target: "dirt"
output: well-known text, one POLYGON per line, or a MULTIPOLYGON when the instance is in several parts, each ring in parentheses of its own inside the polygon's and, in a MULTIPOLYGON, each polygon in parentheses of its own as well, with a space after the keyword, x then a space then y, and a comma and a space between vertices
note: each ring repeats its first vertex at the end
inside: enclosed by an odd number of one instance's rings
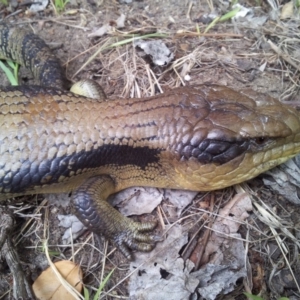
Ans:
MULTIPOLYGON (((106 0, 102 1, 74 1, 66 6, 64 14, 56 15, 51 5, 37 14, 28 13, 27 6, 20 5, 12 10, 18 14, 11 15, 7 7, 1 6, 2 18, 7 17, 6 21, 32 30, 46 41, 60 59, 65 68, 68 79, 75 82, 83 78, 89 78, 98 82, 110 98, 118 97, 149 96, 158 90, 147 70, 151 70, 158 80, 161 87, 165 90, 184 84, 191 85, 210 82, 230 86, 237 89, 249 87, 285 100, 297 100, 297 96, 299 76, 291 66, 271 49, 267 40, 280 41, 275 29, 279 22, 270 20, 262 27, 255 29, 228 21, 218 24, 202 37, 193 35, 198 30, 203 33, 207 25, 200 22, 204 14, 210 12, 208 1, 202 0, 197 2, 176 0, 156 1, 158 0, 134 1, 129 4, 121 4, 117 1, 106 0), (100 52, 82 71, 78 71, 105 42, 113 43, 128 38, 131 32, 147 33, 152 32, 163 32, 169 35, 164 41, 177 59, 184 58, 184 63, 178 67, 160 66, 152 65, 151 58, 139 56, 138 50, 130 43, 100 52), (94 32, 106 23, 112 25, 113 31, 102 36, 90 38, 89 34, 94 32), (118 29, 114 27, 118 18, 122 13, 126 16, 125 27, 118 29), (190 80, 182 80, 188 73, 190 80), (188 69, 185 75, 182 66, 188 69), (183 74, 181 78, 177 74, 183 74)), ((91 292, 100 285, 102 251, 107 251, 104 240, 94 237, 84 245, 89 233, 82 235, 73 247, 61 246, 61 236, 65 230, 58 226, 57 214, 71 214, 70 207, 48 206, 38 207, 40 201, 25 198, 25 202, 28 206, 26 213, 34 214, 37 207, 41 209, 30 221, 30 230, 25 231, 18 247, 19 252, 27 275, 32 282, 46 266, 47 262, 41 248, 43 239, 49 237, 48 245, 52 252, 57 250, 56 259, 69 258, 75 250, 80 249, 79 254, 75 255, 75 261, 81 265, 85 275, 84 282, 91 292)), ((258 243, 251 248, 250 254, 255 282, 253 293, 263 293, 267 298, 275 296, 265 280, 272 267, 265 251, 259 247, 262 245, 258 243)), ((250 184, 278 214, 291 219, 296 224, 299 219, 299 208, 265 187, 260 179, 254 179, 250 184)), ((104 289, 108 290, 116 284, 116 288, 105 299, 122 299, 128 296, 126 280, 118 284, 126 275, 128 262, 116 251, 106 263, 105 275, 115 266, 119 266, 104 289)), ((6 267, 2 267, 0 283, 0 295, 11 291, 11 276, 6 267)), ((244 283, 240 282, 233 294, 226 295, 227 299, 247 299, 242 295, 244 283)), ((268 227, 260 222, 254 214, 249 222, 264 231, 269 231, 268 227)), ((22 83, 29 84, 33 82, 32 75, 25 70, 21 70, 22 83)), ((255 8, 259 15, 269 15, 270 7, 263 2, 261 8, 255 8)), ((220 15, 226 11, 226 7, 219 2, 214 5, 220 15)), ((293 28, 286 29, 280 27, 280 33, 293 36, 293 28)), ((256 1, 239 1, 245 6, 254 8, 256 1)), ((260 234, 255 231, 251 232, 252 240, 260 240, 260 234)), ((18 224, 24 224, 24 217, 20 215, 17 219, 18 224)), ((245 225, 241 232, 245 238, 247 230, 245 225)), ((2 75, 1 80, 5 86, 8 82, 2 75)), ((222 193, 216 193, 217 197, 222 197, 222 193)), ((9 295, 0 299, 11 299, 9 295)), ((23 201, 17 207, 24 207, 23 201)))

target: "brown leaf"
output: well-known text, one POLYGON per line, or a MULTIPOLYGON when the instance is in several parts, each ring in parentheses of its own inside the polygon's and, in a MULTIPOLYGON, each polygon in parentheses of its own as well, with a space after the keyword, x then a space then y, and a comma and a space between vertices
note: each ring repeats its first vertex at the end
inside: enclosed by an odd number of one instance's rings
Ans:
MULTIPOLYGON (((51 267, 49 267, 44 271, 43 271, 39 277, 35 281, 33 285, 33 290, 37 298, 41 300, 56 299, 72 300, 76 299, 73 292, 73 294, 62 284, 57 276, 51 267)), ((79 292, 81 292, 82 288, 82 271, 79 266, 70 261, 59 261, 54 264, 58 271, 65 280, 79 292)))

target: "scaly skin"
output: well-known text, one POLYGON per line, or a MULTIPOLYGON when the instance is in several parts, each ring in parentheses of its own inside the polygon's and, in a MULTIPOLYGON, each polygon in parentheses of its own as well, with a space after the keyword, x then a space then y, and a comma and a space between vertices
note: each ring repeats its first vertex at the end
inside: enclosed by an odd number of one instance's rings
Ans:
POLYGON ((31 70, 35 78, 36 83, 39 85, 49 86, 61 89, 66 88, 66 79, 58 59, 54 55, 44 41, 34 34, 30 32, 17 27, 4 23, 0 23, 0 59, 8 59, 14 61, 31 70))
MULTIPOLYGON (((203 191, 208 191, 222 188, 248 180, 296 155, 300 150, 300 119, 297 111, 273 98, 248 90, 237 92, 224 86, 210 85, 202 85, 193 87, 182 87, 150 98, 99 100, 87 98, 56 88, 47 88, 39 86, 7 87, 0 90, 0 199, 27 194, 73 192, 72 201, 79 219, 93 231, 104 234, 115 242, 124 255, 130 259, 131 255, 128 248, 146 251, 152 250, 156 237, 142 233, 153 229, 154 223, 139 224, 123 217, 106 202, 108 196, 128 187, 135 186, 146 186, 203 191)), ((9 57, 10 45, 1 56, 9 57)), ((0 28, 0 42, 4 38, 0 28)), ((36 77, 41 78, 41 74, 37 72, 36 77)))

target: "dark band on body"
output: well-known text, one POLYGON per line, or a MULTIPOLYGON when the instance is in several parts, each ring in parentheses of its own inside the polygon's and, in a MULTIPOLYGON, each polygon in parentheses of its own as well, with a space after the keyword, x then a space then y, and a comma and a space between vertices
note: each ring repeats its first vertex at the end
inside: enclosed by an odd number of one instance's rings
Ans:
MULTIPOLYGON (((120 168, 124 166, 130 166, 142 169, 143 170, 150 164, 159 164, 159 155, 162 150, 156 149, 151 149, 147 147, 133 147, 125 145, 105 145, 95 150, 89 151, 84 150, 69 156, 54 157, 52 160, 48 159, 41 161, 32 162, 28 160, 23 162, 21 168, 16 171, 8 171, 0 180, 0 188, 10 193, 20 193, 40 185, 58 183, 60 177, 69 177, 75 174, 82 173, 86 170, 96 169, 105 166, 120 168)), ((5 166, 0 166, 1 170, 5 166)))

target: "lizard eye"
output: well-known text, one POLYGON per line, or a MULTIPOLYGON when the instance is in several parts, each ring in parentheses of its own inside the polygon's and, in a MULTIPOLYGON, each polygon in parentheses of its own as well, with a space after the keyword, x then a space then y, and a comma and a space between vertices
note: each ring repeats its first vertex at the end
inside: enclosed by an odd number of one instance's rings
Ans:
POLYGON ((256 144, 260 145, 264 144, 267 140, 267 138, 265 137, 259 137, 255 139, 256 144))

